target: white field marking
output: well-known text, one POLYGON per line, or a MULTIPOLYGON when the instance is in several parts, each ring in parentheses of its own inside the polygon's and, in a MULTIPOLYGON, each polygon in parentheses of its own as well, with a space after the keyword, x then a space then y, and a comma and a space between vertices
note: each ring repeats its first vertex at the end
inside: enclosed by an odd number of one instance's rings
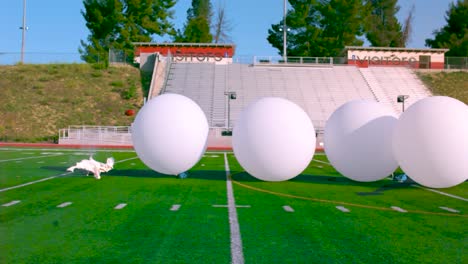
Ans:
POLYGON ((468 199, 458 196, 450 194, 440 191, 428 188, 423 187, 415 184, 412 184, 411 186, 426 190, 437 193, 443 195, 460 200, 467 202, 468 202, 468 199))
MULTIPOLYGON (((37 183, 49 180, 63 176, 71 174, 73 172, 67 172, 54 176, 53 176, 35 181, 30 182, 23 184, 18 185, 2 189, 0 189, 0 192, 8 191, 9 190, 19 188, 37 183)), ((137 157, 132 157, 134 158, 130 158, 122 160, 115 162, 116 164, 119 163, 134 159, 139 158, 137 157)))
POLYGON ((461 211, 452 208, 446 207, 439 207, 440 209, 455 213, 459 213, 461 211))
POLYGON ((179 204, 174 204, 170 209, 170 211, 178 211, 180 209, 181 205, 179 204))
POLYGON ((315 167, 322 168, 324 167, 320 165, 315 165, 315 167))
POLYGON ((128 205, 125 203, 121 203, 119 204, 118 205, 114 207, 114 209, 119 210, 125 207, 126 206, 128 205))
POLYGON ((44 161, 39 161, 36 163, 40 164, 45 162, 44 161))
POLYGON ((71 172, 67 172, 58 175, 49 177, 34 181, 23 184, 18 185, 2 189, 0 189, 0 192, 2 192, 14 189, 19 188, 30 185, 41 182, 49 180, 62 176, 66 175, 71 174, 71 172))
POLYGON ((396 206, 391 206, 392 209, 399 212, 405 213, 408 211, 406 210, 396 206))
POLYGON ((226 179, 228 207, 230 228, 231 253, 231 264, 243 264, 244 262, 243 250, 241 236, 237 214, 233 189, 230 174, 230 170, 227 157, 227 153, 225 151, 224 155, 224 159, 226 174, 226 179))
MULTIPOLYGON (((220 205, 214 204, 216 205, 212 205, 212 207, 219 208, 227 208, 230 206, 228 205, 220 205)), ((248 205, 237 205, 234 207, 239 208, 249 208, 252 206, 248 205)))
POLYGON ((287 205, 282 207, 284 208, 283 209, 287 212, 294 212, 294 209, 291 207, 287 205))
POLYGON ((72 204, 72 202, 65 202, 57 206, 59 208, 63 208, 68 206, 72 204))
POLYGON ((324 164, 330 165, 331 167, 331 163, 319 160, 315 159, 313 159, 313 161, 324 164))
POLYGON ((21 202, 20 200, 15 200, 13 201, 12 201, 8 203, 2 205, 2 206, 7 207, 17 204, 21 202))
POLYGON ((346 213, 351 211, 343 206, 336 206, 337 209, 341 211, 346 213))
POLYGON ((28 157, 12 159, 4 160, 0 160, 0 164, 2 162, 15 161, 31 159, 43 158, 48 157, 52 157, 64 155, 65 154, 53 154, 55 155, 50 155, 38 156, 28 157))

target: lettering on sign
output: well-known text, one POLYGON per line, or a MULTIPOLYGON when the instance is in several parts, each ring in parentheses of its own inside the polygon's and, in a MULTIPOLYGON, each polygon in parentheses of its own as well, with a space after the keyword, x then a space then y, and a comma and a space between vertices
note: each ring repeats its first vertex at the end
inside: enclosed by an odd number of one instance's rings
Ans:
POLYGON ((417 63, 418 60, 414 57, 406 57, 386 56, 365 56, 362 58, 356 55, 352 55, 352 60, 356 60, 359 64, 363 64, 366 62, 373 65, 405 65, 409 64, 413 65, 417 63))

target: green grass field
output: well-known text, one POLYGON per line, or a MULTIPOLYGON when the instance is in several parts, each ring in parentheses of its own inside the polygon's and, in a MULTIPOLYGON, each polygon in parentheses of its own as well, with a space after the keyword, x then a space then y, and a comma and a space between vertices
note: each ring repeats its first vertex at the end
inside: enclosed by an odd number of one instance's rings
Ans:
MULTIPOLYGON (((231 263, 231 235, 228 208, 227 187, 224 152, 208 153, 189 173, 189 178, 183 179, 159 174, 147 168, 132 150, 49 149, 0 148, 0 252, 0 263, 231 263), (96 160, 102 161, 111 156, 117 160, 114 169, 97 180, 80 172, 67 173, 66 168, 83 159, 87 159, 91 153, 96 160), (127 205, 119 210, 113 209, 122 202, 127 205), (66 202, 73 204, 62 208, 56 207, 66 202), (172 210, 174 205, 180 205, 179 210, 172 210), (12 201, 21 201, 9 206, 12 201)), ((400 183, 387 179, 372 183, 357 183, 340 176, 327 162, 326 157, 318 153, 303 174, 287 182, 265 182, 257 180, 243 171, 232 153, 227 153, 227 160, 230 169, 245 263, 467 263, 468 229, 466 224, 468 207, 468 183, 440 191, 465 198, 461 200, 416 187, 408 183, 400 183), (406 209, 405 213, 394 211, 391 205, 406 209), (459 213, 444 211, 440 207, 455 208, 459 213), (351 211, 346 213, 339 210, 335 206, 343 206, 351 211), (286 212, 282 206, 290 206, 295 212, 286 212)))

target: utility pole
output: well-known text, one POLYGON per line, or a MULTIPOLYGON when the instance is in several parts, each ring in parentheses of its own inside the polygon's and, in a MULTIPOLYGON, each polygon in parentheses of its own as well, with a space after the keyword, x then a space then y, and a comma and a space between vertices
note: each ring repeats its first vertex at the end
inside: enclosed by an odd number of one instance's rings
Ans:
POLYGON ((285 64, 287 61, 287 33, 286 16, 287 14, 286 9, 287 7, 286 0, 284 0, 283 13, 283 59, 285 64))
POLYGON ((22 29, 22 39, 21 56, 21 62, 23 65, 24 61, 24 56, 25 40, 25 36, 27 28, 26 25, 26 0, 23 0, 23 18, 22 27, 19 28, 22 29))

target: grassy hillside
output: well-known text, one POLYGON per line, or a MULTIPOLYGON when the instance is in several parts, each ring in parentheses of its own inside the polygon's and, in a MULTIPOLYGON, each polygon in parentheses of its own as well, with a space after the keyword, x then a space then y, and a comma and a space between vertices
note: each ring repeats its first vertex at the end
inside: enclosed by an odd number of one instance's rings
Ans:
POLYGON ((104 69, 89 64, 49 64, 45 65, 26 65, 0 66, 0 141, 51 141, 58 136, 58 129, 65 128, 70 125, 130 125, 134 117, 130 117, 123 115, 127 109, 137 110, 142 106, 143 97, 141 77, 138 69, 129 66, 104 69))
POLYGON ((422 72, 418 73, 419 77, 423 80, 427 87, 429 87, 434 95, 443 95, 452 97, 457 99, 467 104, 468 104, 468 71, 458 71, 456 72, 422 72))

